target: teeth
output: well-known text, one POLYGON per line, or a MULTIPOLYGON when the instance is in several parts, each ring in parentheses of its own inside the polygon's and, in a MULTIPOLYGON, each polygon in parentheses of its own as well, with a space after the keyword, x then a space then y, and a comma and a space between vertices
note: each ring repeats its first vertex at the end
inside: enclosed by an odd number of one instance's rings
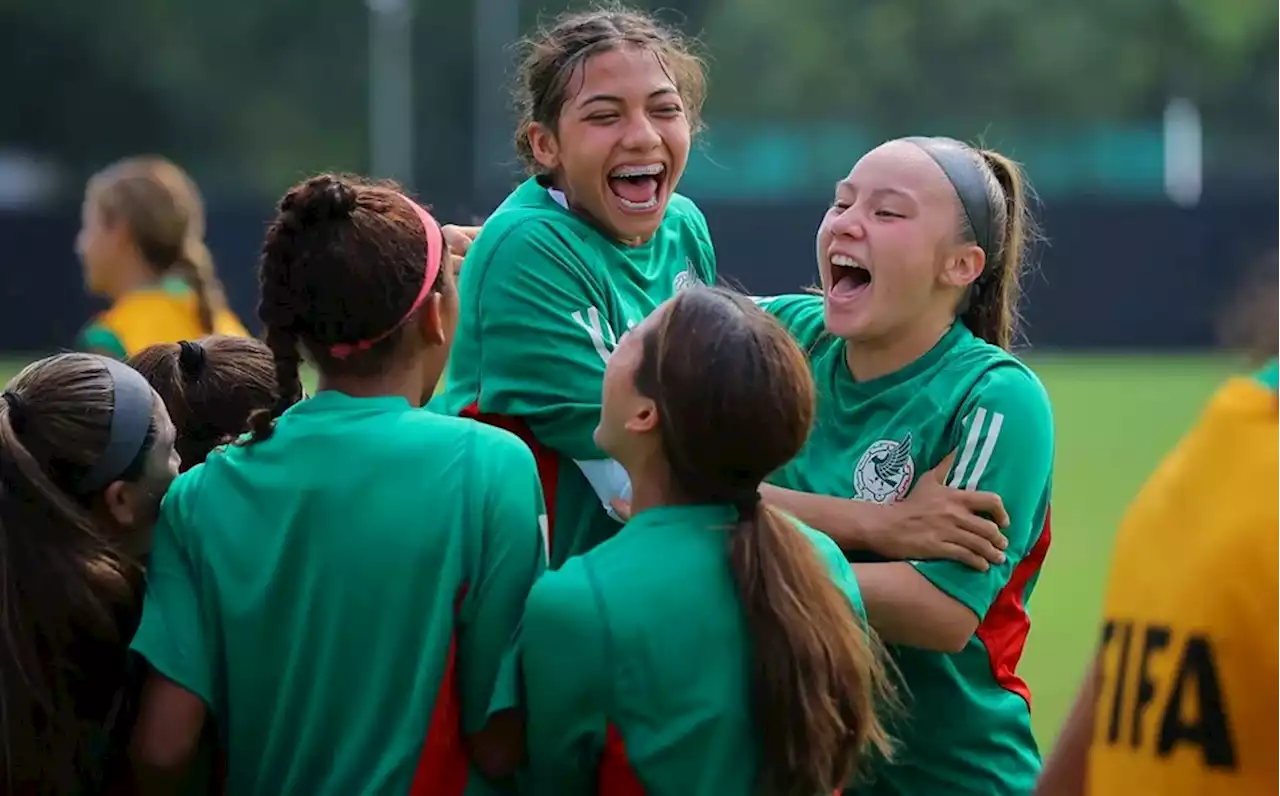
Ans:
POLYGON ((615 178, 622 178, 642 176, 656 176, 666 170, 664 164, 649 164, 647 165, 629 165, 619 167, 610 172, 610 177, 615 178))
POLYGON ((859 261, 849 256, 841 254, 835 254, 830 257, 830 262, 832 265, 849 268, 866 268, 859 261))
POLYGON ((633 202, 621 197, 616 197, 621 204, 627 209, 640 211, 653 209, 658 203, 658 198, 655 196, 649 200, 641 203, 633 202))

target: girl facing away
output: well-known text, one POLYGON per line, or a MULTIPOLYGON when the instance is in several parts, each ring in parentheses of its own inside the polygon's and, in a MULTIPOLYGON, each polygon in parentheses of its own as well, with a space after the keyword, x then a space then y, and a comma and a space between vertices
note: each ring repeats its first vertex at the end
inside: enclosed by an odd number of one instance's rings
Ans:
POLYGON ((160 343, 147 347, 129 359, 129 364, 141 373, 162 398, 176 429, 176 448, 180 456, 182 473, 201 463, 216 447, 231 443, 250 430, 250 418, 260 411, 270 411, 279 401, 274 358, 269 346, 253 338, 216 335, 194 341, 183 340, 175 343, 160 343))
POLYGON ((0 655, 0 792, 41 796, 69 796, 108 792, 128 779, 119 768, 135 712, 142 671, 127 653, 142 610, 143 566, 161 499, 178 468, 173 429, 162 402, 139 374, 120 362, 89 354, 63 354, 34 362, 12 379, 0 394, 0 620, 5 638, 0 655))
POLYGON ((545 565, 544 511, 532 454, 516 436, 480 423, 419 411, 443 371, 457 316, 457 294, 441 231, 429 213, 392 186, 323 174, 287 192, 265 239, 260 264, 260 316, 275 363, 278 402, 251 418, 252 439, 212 451, 203 464, 179 476, 163 506, 152 554, 143 620, 133 645, 151 667, 131 751, 145 792, 169 793, 193 755, 207 716, 216 724, 227 758, 227 792, 240 795, 420 793, 432 787, 469 796, 492 793, 522 758, 522 725, 515 710, 490 710, 503 657, 519 621, 528 590, 545 565), (300 402, 299 368, 304 353, 319 372, 318 393, 300 402))
POLYGON ((612 535, 620 524, 607 513, 610 499, 625 495, 626 474, 599 449, 593 438, 606 362, 620 337, 683 287, 715 281, 714 255, 703 215, 692 202, 676 193, 699 121, 705 81, 702 65, 677 34, 642 13, 611 9, 566 15, 527 42, 517 88, 521 118, 515 144, 531 175, 493 214, 467 254, 462 276, 459 331, 442 395, 431 407, 445 413, 472 417, 517 432, 534 450, 548 503, 553 566, 612 535))
POLYGON ((1048 549, 1054 437, 1049 399, 1034 373, 1008 352, 1015 335, 1020 281, 1032 228, 1023 176, 1008 158, 950 139, 910 138, 887 142, 863 156, 839 183, 816 238, 822 293, 760 300, 808 352, 818 392, 814 432, 796 457, 770 476, 764 497, 837 540, 852 562, 871 624, 891 649, 909 693, 906 716, 891 728, 902 745, 896 760, 875 765, 871 782, 857 793, 1028 794, 1041 765, 1030 723, 1030 692, 1016 671, 1031 624, 1027 608, 1048 549), (999 498, 972 516, 971 541, 994 545, 990 560, 974 549, 927 556, 893 551, 894 539, 865 535, 869 515, 900 512, 918 492, 927 498, 945 487, 964 493, 988 493, 999 498))
POLYGON ((542 577, 528 597, 520 643, 527 704, 531 780, 535 794, 642 793, 658 796, 740 795, 827 796, 851 780, 865 758, 888 752, 889 742, 876 712, 895 703, 878 643, 862 622, 859 590, 840 551, 830 539, 778 513, 760 498, 760 482, 798 453, 811 429, 815 390, 804 355, 781 327, 743 296, 697 286, 670 300, 618 343, 605 375, 597 443, 629 472, 633 487, 632 517, 617 535, 542 577))
POLYGON ((153 343, 193 339, 210 334, 249 335, 233 312, 228 308, 209 252, 204 243, 205 225, 204 205, 194 181, 177 166, 161 157, 145 156, 121 160, 88 180, 76 248, 82 263, 87 290, 110 301, 112 305, 83 330, 76 347, 122 360, 153 343))

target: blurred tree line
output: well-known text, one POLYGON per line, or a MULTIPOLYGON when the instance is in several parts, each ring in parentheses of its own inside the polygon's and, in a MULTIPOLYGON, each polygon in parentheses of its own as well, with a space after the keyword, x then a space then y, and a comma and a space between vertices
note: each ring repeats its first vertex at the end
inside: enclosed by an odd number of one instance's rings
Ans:
MULTIPOLYGON (((1005 124, 1047 132, 1141 122, 1158 126, 1169 96, 1184 96, 1198 103, 1205 121, 1208 171, 1229 176, 1264 166, 1274 181, 1277 137, 1277 6, 1274 0, 777 0, 654 0, 639 3, 700 38, 713 84, 706 112, 711 124, 852 124, 874 136, 921 130, 971 136, 1005 124)), ((303 174, 323 168, 368 170, 368 10, 361 0, 110 0, 0 0, 0 70, 6 85, 0 120, 0 148, 50 157, 79 179, 115 157, 141 151, 160 151, 189 166, 211 195, 273 195, 303 174)), ((416 183, 468 192, 474 153, 473 7, 467 2, 413 0, 416 183)), ((524 30, 577 2, 551 1, 519 6, 524 30)), ((499 171, 513 161, 509 149, 494 155, 499 171)))

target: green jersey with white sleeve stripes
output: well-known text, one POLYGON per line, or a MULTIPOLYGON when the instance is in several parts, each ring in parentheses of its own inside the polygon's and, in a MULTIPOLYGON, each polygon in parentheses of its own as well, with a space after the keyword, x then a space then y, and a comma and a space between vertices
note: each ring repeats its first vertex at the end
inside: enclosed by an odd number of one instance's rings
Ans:
MULTIPOLYGON (((858 794, 957 793, 1023 794, 1032 791, 1040 760, 1029 722, 1029 690, 1015 671, 1031 624, 1026 607, 1049 545, 1049 506, 1054 440, 1048 396, 1034 373, 1011 354, 974 336, 961 321, 954 324, 928 353, 896 372, 866 382, 855 381, 845 361, 845 342, 825 331, 822 297, 808 294, 756 299, 787 328, 808 353, 817 389, 817 406, 813 431, 801 454, 769 478, 775 485, 803 492, 889 504, 907 498, 917 481, 953 451, 957 454, 945 482, 952 487, 999 493, 1009 515, 1007 561, 983 573, 956 562, 935 560, 910 562, 936 587, 971 610, 981 620, 976 633, 960 653, 948 654, 909 648, 891 649, 910 691, 908 716, 893 731, 903 745, 894 763, 878 767, 873 784, 859 788, 858 794)), ((870 553, 846 553, 850 560, 865 562, 882 560, 870 553)))

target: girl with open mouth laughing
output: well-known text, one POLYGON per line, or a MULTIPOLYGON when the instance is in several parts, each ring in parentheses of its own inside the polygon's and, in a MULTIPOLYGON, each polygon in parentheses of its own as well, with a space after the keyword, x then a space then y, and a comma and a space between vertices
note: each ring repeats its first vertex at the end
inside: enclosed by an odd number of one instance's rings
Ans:
POLYGON ((695 204, 674 192, 685 168, 704 93, 704 69, 676 34, 641 13, 609 9, 565 16, 529 41, 517 85, 522 116, 515 145, 532 176, 515 190, 493 214, 467 254, 460 285, 461 315, 443 393, 431 408, 476 418, 517 432, 537 454, 548 510, 552 566, 614 534, 620 526, 608 507, 612 499, 629 497, 625 472, 592 441, 600 410, 604 366, 622 336, 682 287, 715 281, 715 262, 707 226, 695 204))

